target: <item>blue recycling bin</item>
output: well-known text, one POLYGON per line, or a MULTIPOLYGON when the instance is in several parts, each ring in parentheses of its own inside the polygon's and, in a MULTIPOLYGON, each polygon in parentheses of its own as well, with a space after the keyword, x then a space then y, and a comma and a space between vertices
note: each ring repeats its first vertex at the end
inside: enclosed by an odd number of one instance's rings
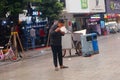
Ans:
POLYGON ((99 50, 97 38, 97 34, 95 33, 90 34, 92 35, 92 45, 94 53, 94 54, 99 53, 99 50))
POLYGON ((80 37, 81 41, 81 45, 82 51, 82 56, 86 57, 91 55, 94 54, 92 42, 93 37, 92 34, 88 34, 84 35, 81 35, 81 39, 80 37))
POLYGON ((82 56, 86 57, 86 56, 95 54, 99 53, 99 50, 97 38, 97 34, 95 33, 89 33, 91 34, 81 35, 81 39, 80 37, 81 41, 82 52, 82 56))

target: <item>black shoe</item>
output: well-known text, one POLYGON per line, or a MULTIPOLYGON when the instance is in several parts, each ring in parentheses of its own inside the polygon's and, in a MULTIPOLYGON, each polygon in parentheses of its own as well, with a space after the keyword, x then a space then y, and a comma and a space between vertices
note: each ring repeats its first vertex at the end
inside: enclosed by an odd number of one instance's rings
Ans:
POLYGON ((69 67, 68 66, 61 66, 60 69, 64 69, 69 67))

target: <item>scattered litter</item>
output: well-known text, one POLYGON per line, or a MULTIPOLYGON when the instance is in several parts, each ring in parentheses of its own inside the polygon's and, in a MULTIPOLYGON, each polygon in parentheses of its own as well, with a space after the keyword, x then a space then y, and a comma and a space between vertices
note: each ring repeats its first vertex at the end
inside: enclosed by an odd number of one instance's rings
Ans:
POLYGON ((120 37, 117 38, 120 39, 120 37))
POLYGON ((68 60, 71 60, 71 58, 68 58, 68 60))

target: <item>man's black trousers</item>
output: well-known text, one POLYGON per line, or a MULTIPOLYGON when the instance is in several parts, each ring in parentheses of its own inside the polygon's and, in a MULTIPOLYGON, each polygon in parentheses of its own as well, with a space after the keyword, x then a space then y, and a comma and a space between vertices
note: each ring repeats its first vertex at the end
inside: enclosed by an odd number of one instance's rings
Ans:
POLYGON ((62 46, 57 46, 51 45, 52 50, 53 54, 53 58, 54 66, 57 67, 58 67, 58 62, 59 60, 59 65, 62 66, 63 64, 62 51, 62 46))

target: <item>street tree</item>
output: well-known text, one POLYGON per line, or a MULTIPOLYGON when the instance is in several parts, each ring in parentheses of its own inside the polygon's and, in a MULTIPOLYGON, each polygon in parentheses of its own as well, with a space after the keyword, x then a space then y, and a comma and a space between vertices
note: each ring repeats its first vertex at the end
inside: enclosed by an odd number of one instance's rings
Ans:
POLYGON ((1 29, 0 36, 0 45, 4 45, 3 46, 8 42, 9 38, 8 36, 10 36, 11 30, 11 26, 10 28, 7 24, 6 26, 6 22, 2 20, 8 20, 8 23, 12 21, 10 21, 11 19, 14 23, 14 24, 18 23, 18 15, 21 11, 22 13, 22 7, 23 9, 22 4, 22 0, 0 0, 0 31, 1 29))
POLYGON ((15 22, 19 21, 18 20, 18 14, 22 12, 23 8, 22 4, 23 6, 23 0, 1 0, 0 3, 0 18, 5 18, 9 17, 11 21, 12 20, 15 22), (8 14, 10 15, 7 15, 8 14))
POLYGON ((61 13, 63 9, 63 3, 61 3, 57 0, 43 0, 38 7, 38 10, 42 13, 41 17, 44 18, 46 18, 47 17, 49 21, 52 21, 59 18, 59 16, 61 13))
POLYGON ((7 0, 1 0, 0 3, 0 18, 6 17, 5 16, 6 12, 7 14, 6 8, 7 10, 7 0))
POLYGON ((8 3, 6 4, 8 5, 7 10, 10 14, 9 16, 10 20, 14 21, 14 23, 17 23, 18 21, 18 17, 19 13, 22 13, 23 11, 24 5, 23 4, 23 0, 7 0, 8 3))
POLYGON ((59 14, 62 12, 63 8, 63 3, 62 3, 57 0, 24 0, 24 2, 25 2, 29 3, 27 2, 34 3, 38 3, 37 7, 36 5, 37 8, 35 8, 43 14, 41 15, 40 16, 40 17, 45 18, 47 17, 49 21, 53 21, 54 19, 58 19, 59 18, 59 14))
POLYGON ((42 0, 24 0, 24 2, 42 2, 42 0))

